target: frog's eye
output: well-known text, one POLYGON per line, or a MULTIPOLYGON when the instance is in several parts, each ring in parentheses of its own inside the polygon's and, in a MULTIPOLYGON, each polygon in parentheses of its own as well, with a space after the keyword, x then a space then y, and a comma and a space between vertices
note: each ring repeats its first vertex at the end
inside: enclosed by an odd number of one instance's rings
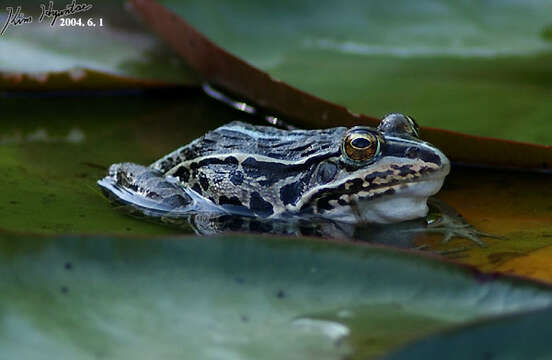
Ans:
POLYGON ((354 163, 362 163, 371 161, 379 154, 381 146, 381 140, 380 136, 364 128, 352 128, 346 133, 342 143, 342 154, 345 159, 353 162, 354 163))
POLYGON ((377 129, 381 132, 385 134, 400 136, 407 136, 419 138, 419 127, 414 118, 409 116, 397 113, 393 113, 385 116, 381 121, 377 129))

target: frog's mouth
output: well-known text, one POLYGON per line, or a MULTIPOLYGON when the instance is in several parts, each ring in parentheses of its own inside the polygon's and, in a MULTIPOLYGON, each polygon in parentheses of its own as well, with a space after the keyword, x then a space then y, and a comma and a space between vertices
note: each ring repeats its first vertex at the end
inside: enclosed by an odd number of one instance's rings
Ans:
POLYGON ((356 221, 378 223, 393 223, 410 220, 426 216, 428 212, 428 208, 427 201, 429 197, 436 194, 442 187, 446 174, 442 174, 420 179, 415 181, 406 181, 394 186, 383 187, 384 196, 367 202, 362 199, 352 199, 357 208, 356 221))
POLYGON ((410 220, 426 216, 428 211, 427 200, 441 189, 445 178, 450 170, 450 164, 446 156, 436 149, 432 149, 433 154, 438 157, 438 161, 424 161, 420 159, 410 159, 392 156, 382 158, 376 166, 367 171, 357 173, 352 175, 349 179, 345 179, 328 192, 328 197, 322 196, 316 200, 316 207, 322 216, 349 223, 377 223, 386 224, 410 220))

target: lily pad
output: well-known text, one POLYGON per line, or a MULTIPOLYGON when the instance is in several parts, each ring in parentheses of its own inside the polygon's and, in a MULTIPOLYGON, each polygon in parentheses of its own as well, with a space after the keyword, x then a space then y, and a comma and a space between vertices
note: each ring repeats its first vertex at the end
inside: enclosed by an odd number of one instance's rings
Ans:
POLYGON ((552 290, 546 286, 506 278, 490 279, 469 269, 449 265, 430 259, 380 248, 346 246, 317 241, 241 236, 210 238, 179 238, 152 240, 136 238, 79 237, 49 238, 4 235, 0 239, 1 274, 18 274, 4 278, 0 285, 0 301, 3 311, 0 327, 0 353, 2 357, 41 358, 60 356, 76 359, 93 357, 178 358, 183 356, 197 358, 280 359, 283 353, 289 359, 321 358, 338 359, 345 357, 364 359, 374 358, 408 341, 478 319, 544 308, 552 304, 552 290))
MULTIPOLYGON (((174 228, 133 218, 114 209, 100 192, 95 182, 106 175, 108 166, 113 163, 129 161, 141 164, 149 164, 171 151, 191 141, 213 128, 237 119, 254 121, 204 96, 187 91, 156 96, 81 97, 78 102, 66 97, 25 98, 25 108, 23 112, 20 98, 3 98, 3 114, 9 114, 0 125, 0 228, 17 233, 64 234, 129 234, 158 236, 179 233, 192 233, 191 227, 174 228)), ((467 221, 482 231, 504 237, 506 239, 484 239, 487 247, 481 248, 469 241, 456 238, 448 244, 440 244, 443 235, 430 235, 414 232, 406 232, 398 225, 386 227, 384 231, 377 231, 372 227, 360 228, 356 240, 405 247, 429 245, 429 249, 448 251, 466 247, 466 251, 449 255, 458 261, 471 264, 485 271, 502 271, 546 280, 550 278, 549 271, 532 272, 528 266, 507 266, 508 262, 526 256, 539 249, 551 245, 552 214, 549 202, 551 175, 493 171, 453 166, 439 197, 465 217, 467 221)))
MULTIPOLYGON (((549 68, 552 45, 540 35, 550 24, 551 3, 547 1, 472 2, 460 5, 450 0, 397 1, 383 4, 379 1, 355 1, 347 4, 335 3, 322 4, 316 1, 289 2, 259 1, 187 1, 161 0, 162 3, 220 46, 280 80, 322 98, 347 107, 352 111, 380 117, 391 111, 410 113, 429 126, 472 134, 548 144, 552 144, 552 129, 546 120, 552 111, 548 97, 550 86, 549 68)), ((133 0, 144 9, 153 1, 133 0)))
MULTIPOLYGON (((549 185, 552 180, 552 175, 524 173, 455 167, 438 196, 466 218, 467 222, 481 230, 502 237, 497 239, 488 238, 484 240, 488 246, 484 248, 470 245, 470 241, 457 239, 446 245, 440 244, 441 236, 423 236, 418 238, 419 244, 428 244, 435 248, 449 250, 460 247, 468 247, 467 251, 460 253, 458 261, 471 264, 485 271, 505 271, 503 264, 518 258, 523 259, 527 254, 552 244, 552 208, 550 202, 552 191, 549 185)), ((509 273, 533 277, 546 281, 550 276, 541 271, 530 275, 529 266, 515 266, 515 268, 509 267, 509 273)), ((542 261, 550 261, 548 257, 542 261)))
MULTIPOLYGON (((376 119, 349 111, 345 108, 323 100, 295 88, 273 77, 276 70, 270 67, 269 74, 258 70, 237 57, 217 46, 185 21, 152 0, 135 0, 131 2, 151 25, 187 62, 190 66, 208 80, 266 108, 275 112, 276 116, 284 116, 314 127, 338 125, 376 124, 376 119)), ((549 170, 552 163, 552 148, 548 147, 487 138, 474 137, 448 131, 442 131, 425 127, 422 136, 440 147, 454 161, 502 167, 516 167, 549 170)), ((341 55, 320 56, 316 54, 316 63, 322 62, 325 66, 323 73, 331 75, 327 79, 312 73, 312 69, 321 70, 314 66, 298 71, 299 75, 310 72, 306 79, 314 79, 326 89, 336 89, 335 82, 342 81, 356 90, 352 93, 336 86, 338 94, 356 98, 361 88, 355 80, 360 78, 357 73, 347 76, 337 68, 352 69, 356 66, 350 63, 348 58, 343 59, 341 55), (327 70, 339 63, 334 72, 327 70), (319 59, 330 59, 323 62, 319 59)), ((282 50, 276 45, 287 38, 285 34, 270 44, 278 51, 290 52, 296 57, 297 47, 291 46, 286 42, 282 50)), ((465 116, 460 119, 456 117, 456 124, 471 123, 482 124, 478 116, 465 116)), ((381 90, 389 87, 382 83, 378 88, 377 100, 383 94, 396 107, 396 97, 381 90)), ((454 114, 465 114, 466 109, 480 109, 479 105, 461 103, 462 112, 454 108, 454 114)), ((437 109, 441 115, 446 102, 441 100, 436 107, 425 101, 426 108, 437 109)), ((501 121, 500 128, 504 129, 508 123, 517 123, 518 119, 505 120, 503 116, 494 119, 501 121)), ((231 31, 216 34, 222 37, 220 41, 224 44, 226 39, 234 39, 231 31)), ((183 11, 182 7, 170 2, 166 3, 187 16, 195 11, 183 11)), ((396 64, 389 68, 388 60, 375 59, 389 69, 401 68, 396 64)), ((423 59, 420 64, 430 64, 431 68, 435 68, 435 59, 423 59)), ((487 121, 489 128, 495 136, 497 124, 493 121, 487 121)), ((442 122, 455 116, 439 117, 439 126, 448 127, 442 122)), ((308 52, 300 51, 300 59, 310 59, 308 52)), ((490 109, 500 108, 503 103, 502 98, 499 104, 494 104, 490 109)), ((417 94, 427 94, 427 89, 413 92, 417 94)), ((536 128, 543 131, 542 122, 537 122, 536 128)), ((197 25, 202 29, 207 25, 203 22, 197 25)), ((267 55, 260 56, 269 56, 275 51, 267 51, 267 55)), ((253 37, 257 36, 263 32, 259 31, 253 37)), ((364 61, 357 66, 365 66, 364 61)), ((477 99, 481 99, 481 94, 477 94, 477 99)), ((394 89, 401 86, 397 85, 389 89, 394 89)), ((200 16, 206 16, 200 10, 200 16)), ((251 41, 252 47, 257 42, 251 41)), ((364 94, 371 94, 368 89, 364 94)), ((533 131, 535 126, 526 131, 533 131)), ((287 8, 278 10, 285 12, 287 8)), ((297 35, 298 40, 304 38, 297 35)), ((401 99, 406 97, 401 94, 401 99)))
POLYGON ((204 133, 206 127, 214 127, 233 120, 233 113, 228 113, 226 108, 206 98, 184 92, 176 92, 173 96, 155 96, 146 101, 139 96, 95 97, 82 97, 77 101, 64 97, 25 98, 26 107, 22 108, 20 98, 7 98, 2 100, 4 114, 11 114, 0 123, 0 213, 2 217, 0 228, 12 231, 53 234, 71 233, 167 234, 176 232, 168 228, 133 219, 115 212, 97 187, 96 181, 105 175, 110 164, 115 162, 130 161, 147 164, 152 162, 169 151, 204 133), (186 119, 186 126, 182 126, 182 119, 186 119))
MULTIPOLYGON (((20 5, 26 16, 33 16, 33 22, 17 26, 8 26, 0 40, 0 90, 16 91, 29 90, 35 91, 115 89, 160 87, 196 84, 196 77, 176 55, 139 24, 132 15, 125 10, 123 1, 102 2, 93 5, 92 10, 71 16, 81 20, 81 26, 61 26, 59 20, 51 27, 49 19, 39 23, 41 1, 32 0, 20 5)), ((0 10, 0 20, 2 28, 7 21, 8 13, 3 6, 0 10)), ((15 9, 17 4, 10 4, 15 9)))

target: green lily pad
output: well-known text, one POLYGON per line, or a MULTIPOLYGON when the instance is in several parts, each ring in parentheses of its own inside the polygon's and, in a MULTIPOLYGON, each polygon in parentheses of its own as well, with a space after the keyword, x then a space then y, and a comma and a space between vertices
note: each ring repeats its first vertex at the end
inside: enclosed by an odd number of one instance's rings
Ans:
POLYGON ((552 304, 552 290, 548 287, 518 280, 487 278, 469 269, 449 265, 433 260, 380 248, 343 246, 319 241, 241 236, 209 238, 180 238, 164 239, 70 237, 62 238, 38 238, 3 234, 0 241, 0 273, 18 275, 5 277, 0 284, 0 303, 3 309, 0 327, 0 357, 37 358, 60 356, 76 359, 95 357, 116 358, 188 357, 201 358, 278 359, 282 358, 299 359, 311 358, 338 359, 347 356, 360 359, 374 358, 408 341, 477 319, 543 308, 552 304))
MULTIPOLYGON (((549 96, 551 80, 549 68, 552 46, 541 34, 550 23, 552 4, 548 1, 471 2, 462 5, 450 0, 396 1, 387 4, 380 1, 360 1, 322 4, 317 1, 290 2, 286 1, 185 1, 163 0, 162 3, 220 46, 280 80, 307 92, 349 108, 353 111, 379 117, 390 112, 402 112, 412 114, 425 125, 473 134, 552 145, 552 126, 549 120, 552 109, 549 96)), ((144 9, 154 1, 132 0, 144 9)), ((255 89, 258 95, 263 89, 255 89)))
MULTIPOLYGON (((8 26, 0 42, 0 90, 11 91, 31 90, 38 91, 100 89, 140 88, 196 84, 196 77, 180 59, 165 45, 137 22, 133 15, 125 10, 123 1, 101 2, 94 5, 90 11, 73 15, 72 18, 81 19, 82 26, 60 26, 59 20, 51 27, 48 19, 39 22, 41 0, 21 3, 22 11, 28 16, 33 16, 33 23, 16 26, 8 26), (85 26, 89 20, 97 26, 85 26)), ((3 6, 0 10, 0 27, 4 26, 8 13, 3 6)), ((62 5, 56 4, 55 9, 62 5)))
POLYGON ((218 126, 233 119, 233 113, 228 113, 226 108, 204 97, 180 92, 175 97, 159 96, 146 100, 139 96, 65 98, 61 97, 30 98, 7 98, 2 100, 4 114, 10 114, 0 123, 0 213, 2 217, 0 228, 11 231, 53 234, 68 233, 168 234, 176 231, 168 228, 133 219, 115 211, 99 190, 96 181, 106 175, 109 165, 116 162, 129 161, 147 164, 205 132, 206 128, 218 126), (184 118, 187 126, 181 126, 184 118), (22 110, 22 101, 26 104, 22 110))

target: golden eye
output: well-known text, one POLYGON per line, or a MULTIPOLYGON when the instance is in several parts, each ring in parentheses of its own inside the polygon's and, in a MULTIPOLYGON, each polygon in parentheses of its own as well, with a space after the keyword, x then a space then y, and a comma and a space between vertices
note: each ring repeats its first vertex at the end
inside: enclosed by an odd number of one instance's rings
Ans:
POLYGON ((345 136, 342 147, 342 153, 346 158, 355 162, 364 162, 372 160, 379 152, 380 148, 380 140, 378 136, 364 129, 356 129, 352 128, 345 136))

